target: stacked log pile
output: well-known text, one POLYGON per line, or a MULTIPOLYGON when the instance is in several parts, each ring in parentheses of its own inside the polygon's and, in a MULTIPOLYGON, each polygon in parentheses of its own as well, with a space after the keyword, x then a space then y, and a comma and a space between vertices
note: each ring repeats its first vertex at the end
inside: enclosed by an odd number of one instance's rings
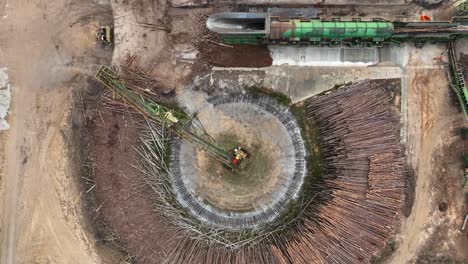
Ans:
POLYGON ((383 249, 391 236, 402 203, 404 182, 404 167, 403 152, 399 142, 399 116, 393 105, 393 98, 387 88, 389 81, 380 80, 362 82, 330 94, 311 99, 308 111, 320 122, 324 172, 324 186, 330 190, 332 197, 316 210, 309 210, 295 236, 297 240, 285 247, 290 258, 296 263, 317 263, 367 263, 383 249))
POLYGON ((325 200, 308 206, 295 225, 288 230, 269 237, 254 245, 232 250, 213 244, 212 245, 184 237, 168 256, 167 263, 254 263, 258 264, 327 263, 370 263, 373 257, 377 256, 393 236, 393 232, 403 200, 404 174, 405 167, 399 137, 400 126, 398 112, 393 102, 394 94, 388 88, 393 81, 378 80, 360 82, 328 94, 311 99, 306 104, 310 117, 319 122, 323 160, 323 180, 321 184, 328 194, 325 200))

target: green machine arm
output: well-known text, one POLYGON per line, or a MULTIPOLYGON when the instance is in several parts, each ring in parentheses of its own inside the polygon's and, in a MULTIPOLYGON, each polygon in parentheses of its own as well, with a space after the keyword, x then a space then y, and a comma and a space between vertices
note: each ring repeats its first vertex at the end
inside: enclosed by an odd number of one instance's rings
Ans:
POLYGON ((451 40, 448 44, 449 70, 450 85, 457 95, 458 98, 466 119, 468 120, 468 91, 465 82, 462 70, 458 66, 456 55, 454 48, 454 44, 451 40))
POLYGON ((158 104, 140 94, 128 89, 124 83, 120 81, 119 76, 116 72, 105 66, 101 66, 95 77, 106 87, 115 93, 123 100, 130 105, 144 116, 156 122, 165 127, 169 128, 179 136, 189 142, 201 148, 214 158, 223 163, 232 169, 235 169, 232 163, 230 152, 219 146, 206 137, 204 137, 198 133, 191 131, 191 118, 183 114, 158 104))

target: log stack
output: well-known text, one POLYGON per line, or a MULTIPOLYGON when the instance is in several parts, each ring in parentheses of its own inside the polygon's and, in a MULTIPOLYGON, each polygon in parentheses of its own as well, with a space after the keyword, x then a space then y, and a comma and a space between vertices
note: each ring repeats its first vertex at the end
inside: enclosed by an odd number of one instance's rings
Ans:
POLYGON ((395 92, 388 88, 395 85, 395 81, 382 80, 360 82, 337 90, 333 93, 313 98, 306 102, 307 111, 320 125, 320 137, 323 160, 323 179, 320 185, 328 197, 308 206, 295 225, 283 232, 269 236, 260 243, 234 250, 230 250, 212 243, 212 245, 188 238, 182 238, 180 243, 168 256, 167 263, 234 263, 243 264, 342 263, 370 263, 373 257, 377 256, 393 237, 394 230, 403 200, 404 176, 405 167, 402 147, 400 143, 400 120, 397 107, 394 103, 395 92))

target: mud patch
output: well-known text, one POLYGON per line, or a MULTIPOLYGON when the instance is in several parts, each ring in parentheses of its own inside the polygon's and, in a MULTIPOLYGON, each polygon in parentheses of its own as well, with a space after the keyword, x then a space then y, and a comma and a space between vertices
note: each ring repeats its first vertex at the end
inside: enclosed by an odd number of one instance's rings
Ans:
POLYGON ((200 53, 200 60, 214 66, 225 67, 267 67, 272 65, 272 59, 269 51, 266 46, 252 45, 239 45, 225 46, 209 42, 199 43, 198 47, 197 47, 200 53))
POLYGON ((433 158, 433 162, 438 165, 433 171, 436 175, 434 184, 439 190, 434 198, 433 205, 433 212, 431 224, 434 230, 421 252, 417 263, 466 263, 468 256, 465 249, 468 244, 468 238, 459 231, 463 220, 463 216, 467 212, 466 201, 466 197, 464 196, 462 186, 464 182, 462 156, 463 158, 463 142, 460 137, 451 143, 441 147, 437 153, 433 158))
POLYGON ((173 238, 174 234, 162 220, 161 216, 155 209, 152 202, 154 197, 141 174, 136 168, 138 155, 135 147, 138 146, 140 131, 139 123, 143 121, 141 116, 130 114, 131 110, 122 113, 112 112, 101 108, 97 109, 93 119, 88 121, 87 129, 91 138, 87 143, 90 149, 90 158, 87 164, 92 182, 96 186, 91 189, 92 185, 87 188, 94 200, 93 219, 102 219, 98 226, 98 239, 112 243, 125 250, 131 258, 140 263, 147 264, 163 263, 165 254, 178 240, 173 238))

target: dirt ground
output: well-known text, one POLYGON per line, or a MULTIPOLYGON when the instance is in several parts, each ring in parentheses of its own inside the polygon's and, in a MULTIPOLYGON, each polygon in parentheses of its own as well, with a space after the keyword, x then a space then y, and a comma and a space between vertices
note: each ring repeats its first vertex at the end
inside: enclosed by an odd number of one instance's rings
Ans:
POLYGON ((196 92, 188 91, 186 95, 180 95, 179 100, 184 101, 191 107, 198 108, 197 116, 207 133, 228 150, 241 146, 251 154, 243 173, 233 172, 203 151, 186 142, 182 142, 180 148, 180 174, 188 188, 203 204, 207 203, 222 212, 252 212, 257 213, 277 202, 287 189, 291 188, 290 180, 295 172, 293 164, 295 163, 293 140, 285 126, 277 117, 251 102, 239 102, 216 105, 207 104, 204 106, 189 99, 198 96, 196 92))
POLYGON ((200 53, 200 60, 214 66, 227 67, 267 67, 272 65, 272 59, 269 51, 266 46, 243 45, 227 46, 221 46, 217 44, 209 43, 198 46, 200 53))
MULTIPOLYGON (((423 261, 429 257, 442 255, 449 258, 449 263, 467 261, 466 250, 467 236, 460 233, 459 229, 462 223, 463 212, 466 210, 461 186, 463 178, 462 151, 462 143, 458 130, 464 125, 465 121, 448 86, 446 69, 434 60, 431 64, 430 58, 424 58, 424 49, 418 51, 413 49, 410 54, 406 80, 408 92, 408 116, 407 159, 410 169, 414 170, 415 184, 415 192, 414 203, 409 217, 402 216, 402 223, 401 230, 396 239, 396 249, 388 263, 414 263, 418 258, 423 261)), ((445 47, 441 45, 437 47, 443 52, 445 47)))
POLYGON ((1 235, 0 262, 5 264, 16 263, 117 263, 116 258, 100 259, 96 242, 81 208, 82 191, 77 184, 79 177, 76 173, 79 169, 76 148, 69 148, 76 142, 70 121, 70 111, 72 107, 72 90, 77 86, 74 77, 79 74, 88 74, 95 69, 98 64, 108 63, 111 56, 110 51, 100 49, 95 42, 95 27, 101 22, 108 22, 111 18, 106 10, 86 1, 55 1, 1 0, 0 5, 0 14, 2 21, 0 28, 0 65, 7 68, 13 86, 12 113, 8 118, 12 129, 0 134, 1 178, 1 235))
POLYGON ((138 154, 135 148, 139 139, 139 129, 143 120, 141 116, 122 113, 111 112, 105 109, 99 109, 93 120, 89 120, 87 129, 91 140, 87 142, 91 151, 89 163, 91 167, 89 177, 92 181, 87 188, 95 187, 92 191, 94 202, 93 218, 105 220, 100 229, 103 236, 113 235, 106 240, 116 240, 116 245, 125 249, 130 256, 139 256, 132 259, 140 263, 162 263, 165 255, 178 240, 173 238, 176 234, 170 232, 166 224, 162 222, 163 217, 155 210, 154 204, 155 195, 146 184, 142 175, 136 168, 138 164, 138 154))
POLYGON ((167 11, 171 18, 171 30, 169 38, 177 53, 182 53, 187 51, 192 52, 193 56, 189 58, 183 54, 176 55, 184 61, 190 60, 193 63, 211 66, 230 67, 264 67, 271 66, 272 60, 269 50, 266 46, 249 45, 227 45, 223 44, 220 38, 207 30, 205 26, 205 22, 208 15, 213 13, 227 11, 229 8, 218 8, 214 9, 210 8, 182 9, 172 8, 167 11))

